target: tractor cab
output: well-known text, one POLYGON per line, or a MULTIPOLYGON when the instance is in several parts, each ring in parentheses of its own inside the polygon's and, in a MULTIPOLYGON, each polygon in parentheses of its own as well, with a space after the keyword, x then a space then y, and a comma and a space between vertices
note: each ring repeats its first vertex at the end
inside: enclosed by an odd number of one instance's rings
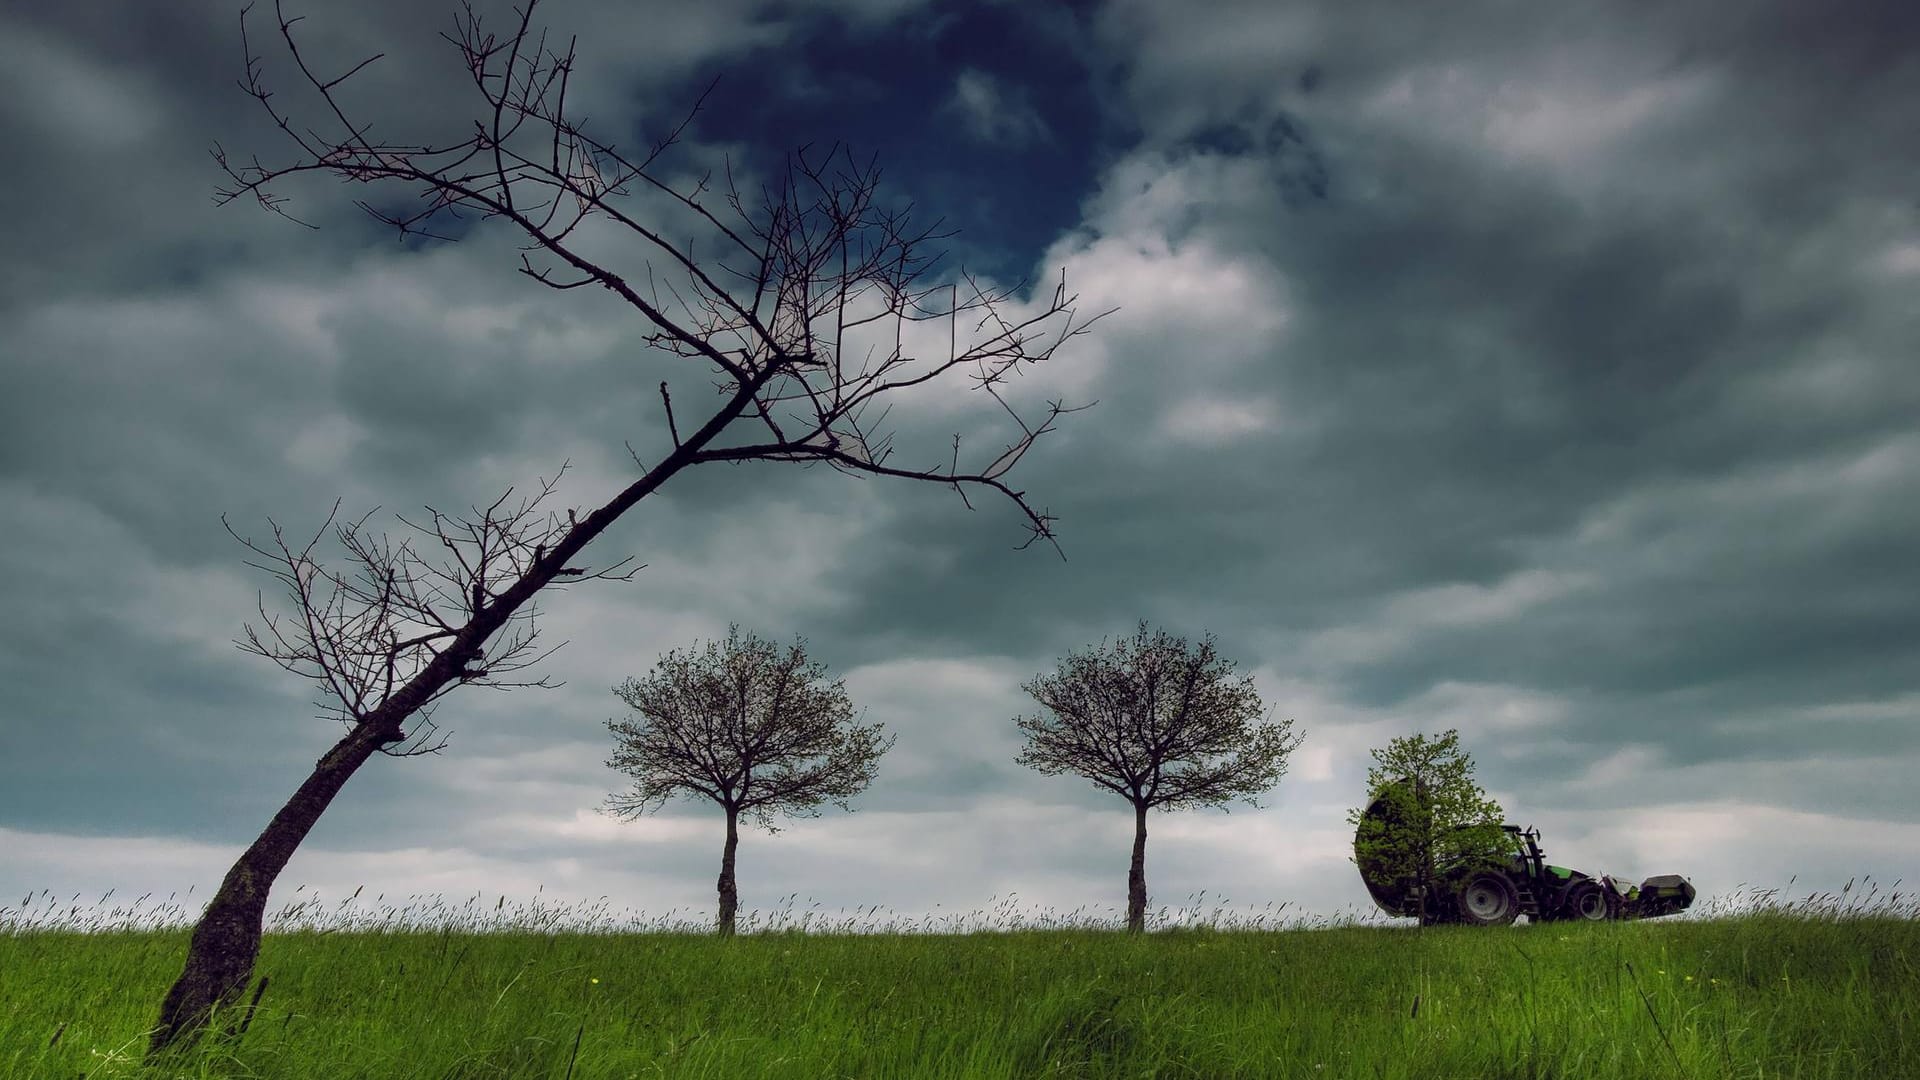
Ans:
POLYGON ((1611 891, 1618 896, 1610 878, 1599 879, 1602 889, 1574 888, 1582 882, 1595 880, 1583 873, 1567 867, 1546 863, 1539 844, 1540 834, 1536 828, 1507 824, 1502 827, 1511 839, 1512 851, 1508 877, 1513 886, 1520 911, 1535 920, 1561 917, 1605 918, 1617 914, 1605 893, 1611 891), (1576 913, 1583 899, 1587 914, 1576 913))
POLYGON ((1540 834, 1537 829, 1530 826, 1524 829, 1512 824, 1504 824, 1503 828, 1510 838, 1516 871, 1531 878, 1543 877, 1545 870, 1542 852, 1538 844, 1540 834))

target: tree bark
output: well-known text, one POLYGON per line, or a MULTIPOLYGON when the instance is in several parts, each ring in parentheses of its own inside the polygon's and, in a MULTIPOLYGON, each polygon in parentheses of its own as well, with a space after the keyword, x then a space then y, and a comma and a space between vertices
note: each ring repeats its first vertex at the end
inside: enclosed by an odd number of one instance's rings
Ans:
POLYGON ((166 996, 149 1047, 149 1054, 160 1054, 181 1041, 191 1043, 205 1027, 214 1010, 232 1006, 250 979, 261 943, 265 905, 273 883, 318 819, 354 772, 383 744, 370 725, 360 724, 318 761, 313 771, 228 872, 193 932, 184 969, 166 996))
POLYGON ((1127 931, 1135 933, 1143 932, 1147 897, 1144 861, 1147 832, 1146 824, 1147 806, 1143 803, 1136 803, 1136 833, 1133 845, 1128 884, 1127 931))
POLYGON ((734 935, 738 900, 735 875, 736 853, 738 842, 737 819, 739 810, 729 806, 726 810, 726 830, 720 874, 718 880, 719 906, 718 933, 722 936, 734 935))

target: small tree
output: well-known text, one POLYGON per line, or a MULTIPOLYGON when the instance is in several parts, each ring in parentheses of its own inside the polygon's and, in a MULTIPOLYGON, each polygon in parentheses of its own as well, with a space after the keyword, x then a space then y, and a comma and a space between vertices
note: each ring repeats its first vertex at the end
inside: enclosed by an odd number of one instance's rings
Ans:
POLYGON ((1162 630, 1152 635, 1143 621, 1133 637, 1065 658, 1056 672, 1022 685, 1051 714, 1015 719, 1029 743, 1017 760, 1047 775, 1074 773, 1127 799, 1135 809, 1136 829, 1128 880, 1128 931, 1143 931, 1147 898, 1144 867, 1147 811, 1153 807, 1220 805, 1241 797, 1248 800, 1277 784, 1286 771, 1288 757, 1301 741, 1289 720, 1257 725, 1263 707, 1249 677, 1232 680, 1234 663, 1219 656, 1211 634, 1194 647, 1162 630))
POLYGON ((1356 826, 1355 859, 1365 880, 1393 886, 1394 892, 1414 898, 1423 925, 1442 915, 1432 902, 1438 885, 1489 864, 1507 844, 1501 807, 1474 781, 1474 761, 1461 747, 1457 730, 1451 729, 1436 737, 1418 734, 1393 738, 1385 748, 1372 751, 1375 764, 1368 771, 1369 805, 1349 812, 1349 821, 1356 826))
POLYGON ((739 815, 745 810, 772 833, 774 812, 818 814, 818 804, 829 800, 850 811, 847 800, 871 784, 879 758, 892 746, 895 737, 880 738, 881 725, 858 726, 843 682, 824 683, 826 668, 808 661, 801 641, 784 650, 733 625, 724 644, 708 643, 703 652, 675 651, 660 659, 645 680, 627 679, 613 692, 644 719, 608 721, 618 746, 606 764, 636 779, 631 790, 609 797, 608 811, 629 820, 658 808, 676 793, 699 795, 718 803, 725 812, 726 830, 718 885, 720 934, 733 935, 738 902, 735 873, 739 815))

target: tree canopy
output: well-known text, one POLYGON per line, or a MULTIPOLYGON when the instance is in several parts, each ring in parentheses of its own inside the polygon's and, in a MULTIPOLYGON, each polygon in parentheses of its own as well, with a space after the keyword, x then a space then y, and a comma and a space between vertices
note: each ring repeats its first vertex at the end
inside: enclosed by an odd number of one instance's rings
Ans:
POLYGON ((1371 889, 1411 898, 1413 909, 1403 913, 1427 918, 1426 898, 1433 895, 1434 884, 1471 871, 1498 858, 1507 848, 1502 809, 1474 780, 1474 761, 1461 745, 1458 730, 1451 729, 1435 737, 1421 733, 1393 738, 1386 747, 1371 751, 1374 762, 1367 776, 1368 804, 1349 813, 1349 822, 1356 827, 1355 860, 1371 889))
POLYGON ((827 668, 808 659, 802 640, 784 648, 732 625, 724 642, 710 642, 702 649, 673 650, 661 658, 644 679, 627 679, 613 690, 640 718, 607 721, 617 746, 607 765, 634 778, 632 789, 608 799, 609 811, 630 818, 656 809, 675 794, 699 795, 732 811, 750 813, 771 832, 775 813, 818 814, 817 806, 829 800, 849 810, 846 800, 871 784, 879 760, 895 739, 881 736, 883 724, 860 726, 842 681, 827 681, 827 668))
POLYGON ((1069 654, 1056 671, 1022 686, 1047 712, 1015 720, 1029 742, 1017 761, 1047 775, 1076 774, 1145 808, 1215 805, 1254 797, 1275 785, 1285 774, 1288 757, 1301 741, 1289 720, 1257 724, 1265 709, 1249 675, 1234 680, 1234 662, 1221 657, 1211 634, 1195 645, 1162 630, 1151 633, 1142 621, 1133 637, 1116 640, 1110 647, 1069 654))

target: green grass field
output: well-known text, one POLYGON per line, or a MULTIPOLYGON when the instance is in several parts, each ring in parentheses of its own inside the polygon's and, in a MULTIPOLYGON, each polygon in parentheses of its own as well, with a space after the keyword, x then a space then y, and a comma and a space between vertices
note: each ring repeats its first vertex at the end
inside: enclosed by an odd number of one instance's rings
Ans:
MULTIPOLYGON (((1897 895, 1865 905, 1841 895, 1744 906, 1741 913, 1621 924, 1418 929, 1383 925, 1195 925, 1133 937, 1086 921, 977 919, 965 934, 811 923, 723 940, 684 928, 617 932, 560 931, 560 912, 494 907, 382 909, 327 921, 296 905, 266 941, 259 969, 270 981, 239 1040, 207 1043, 164 1076, 395 1079, 402 1078, 865 1077, 1740 1078, 1920 1078, 1920 912, 1897 895)), ((0 1076, 29 1080, 140 1075, 146 1030, 183 954, 186 931, 71 911, 47 901, 0 911, 0 1076)))

